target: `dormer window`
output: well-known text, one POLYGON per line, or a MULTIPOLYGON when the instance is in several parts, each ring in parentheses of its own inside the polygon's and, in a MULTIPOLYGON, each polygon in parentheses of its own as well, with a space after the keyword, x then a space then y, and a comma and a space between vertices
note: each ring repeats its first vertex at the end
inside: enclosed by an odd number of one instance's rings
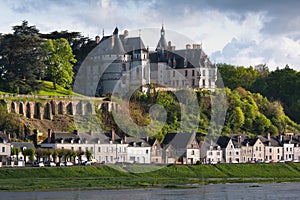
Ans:
POLYGON ((99 140, 98 138, 97 143, 100 144, 100 139, 99 140))
POLYGON ((65 143, 64 142, 63 138, 62 140, 61 138, 61 144, 65 143))
POLYGON ((71 138, 70 143, 73 144, 74 140, 72 139, 71 138))
POLYGON ((145 146, 144 145, 143 141, 141 144, 141 147, 145 146))
POLYGON ((133 146, 136 147, 136 143, 134 142, 133 141, 133 146))

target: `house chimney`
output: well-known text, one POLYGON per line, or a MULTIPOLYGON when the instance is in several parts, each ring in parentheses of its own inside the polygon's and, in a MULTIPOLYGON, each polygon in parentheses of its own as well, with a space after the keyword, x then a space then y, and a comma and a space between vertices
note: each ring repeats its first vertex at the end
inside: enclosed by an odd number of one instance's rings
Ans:
POLYGON ((111 131, 111 140, 114 141, 115 139, 115 132, 113 128, 111 131))
POLYGON ((191 45, 190 44, 186 44, 186 50, 187 50, 191 49, 191 45))
POLYGON ((238 142, 239 146, 241 143, 241 137, 242 136, 238 135, 238 142))
POLYGON ((47 142, 50 143, 51 143, 52 133, 52 129, 48 129, 48 135, 47 142))
POLYGON ((268 132, 267 135, 267 139, 270 140, 270 132, 268 132))
POLYGON ((72 132, 76 135, 78 135, 78 130, 74 130, 74 132, 72 132))
POLYGON ((126 143, 127 138, 125 134, 123 138, 124 143, 126 143))

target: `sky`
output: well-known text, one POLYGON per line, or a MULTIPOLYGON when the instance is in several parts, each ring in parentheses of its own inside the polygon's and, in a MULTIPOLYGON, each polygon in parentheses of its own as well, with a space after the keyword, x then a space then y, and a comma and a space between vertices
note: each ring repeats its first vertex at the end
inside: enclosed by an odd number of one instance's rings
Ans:
POLYGON ((85 36, 93 38, 97 35, 102 35, 103 28, 105 35, 111 34, 116 26, 122 31, 129 30, 129 36, 141 35, 146 45, 152 47, 156 45, 160 35, 159 31, 163 22, 166 33, 166 40, 171 40, 176 49, 185 48, 185 43, 202 43, 203 49, 214 63, 226 63, 234 65, 247 67, 265 63, 272 70, 285 67, 287 63, 292 68, 300 71, 300 1, 296 0, 187 0, 90 0, 83 1, 77 0, 0 0, 0 33, 10 33, 12 26, 21 24, 23 20, 27 20, 30 25, 34 25, 43 33, 48 33, 57 30, 79 31, 85 36))

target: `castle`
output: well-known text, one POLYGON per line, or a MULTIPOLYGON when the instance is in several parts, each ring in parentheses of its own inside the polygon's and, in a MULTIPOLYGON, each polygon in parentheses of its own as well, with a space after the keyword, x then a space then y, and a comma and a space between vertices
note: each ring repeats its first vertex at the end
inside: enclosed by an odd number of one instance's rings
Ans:
POLYGON ((121 91, 129 91, 128 86, 134 85, 142 89, 143 92, 147 92, 149 83, 155 83, 166 90, 170 90, 180 88, 196 88, 211 90, 215 90, 215 83, 217 79, 217 68, 210 61, 208 57, 204 52, 200 44, 187 44, 185 49, 175 50, 175 46, 171 46, 171 42, 167 42, 163 25, 160 32, 161 36, 154 52, 145 47, 141 37, 129 37, 129 33, 126 29, 123 34, 119 34, 117 26, 111 35, 100 38, 98 35, 96 38, 97 45, 85 61, 82 66, 79 74, 76 78, 78 82, 74 82, 79 92, 89 96, 101 95, 121 91))

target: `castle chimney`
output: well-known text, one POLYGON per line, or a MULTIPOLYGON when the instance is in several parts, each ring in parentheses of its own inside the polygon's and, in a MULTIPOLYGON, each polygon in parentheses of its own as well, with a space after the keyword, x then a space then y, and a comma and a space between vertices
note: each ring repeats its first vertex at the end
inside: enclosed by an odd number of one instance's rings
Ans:
POLYGON ((48 135, 47 142, 50 143, 51 143, 52 133, 52 129, 48 129, 48 135))
POLYGON ((100 42, 100 36, 97 35, 95 38, 96 44, 99 44, 100 42))

